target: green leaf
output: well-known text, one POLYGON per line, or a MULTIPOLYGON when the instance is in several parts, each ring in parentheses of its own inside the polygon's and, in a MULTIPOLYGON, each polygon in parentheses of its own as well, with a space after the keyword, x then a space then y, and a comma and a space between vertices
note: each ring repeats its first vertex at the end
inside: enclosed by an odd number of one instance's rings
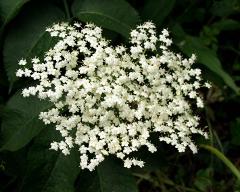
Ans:
POLYGON ((175 0, 147 0, 144 5, 143 10, 142 8, 141 14, 142 18, 147 21, 150 20, 154 22, 157 26, 160 26, 164 20, 169 14, 173 8, 175 3, 175 0))
POLYGON ((226 72, 224 70, 221 65, 220 61, 215 54, 215 53, 208 48, 203 45, 201 40, 198 38, 189 36, 185 38, 185 42, 180 47, 184 53, 188 55, 189 57, 191 54, 192 53, 196 53, 199 64, 200 63, 204 65, 209 69, 221 77, 225 83, 237 93, 239 93, 239 88, 235 83, 231 76, 226 72))
MULTIPOLYGON (((4 50, 3 52, 5 69, 7 73, 8 78, 11 83, 13 83, 18 79, 15 75, 16 71, 18 68, 18 61, 22 58, 28 58, 33 55, 35 55, 34 51, 36 47, 40 41, 48 43, 50 39, 49 40, 49 36, 44 35, 46 27, 51 25, 55 22, 57 22, 64 19, 64 14, 61 10, 55 7, 50 4, 42 3, 40 4, 35 4, 26 8, 23 12, 23 14, 19 15, 19 19, 15 22, 8 32, 4 44, 4 50)), ((42 49, 42 52, 47 51, 48 46, 46 50, 42 49)))
POLYGON ((22 187, 20 191, 23 192, 74 192, 74 183, 80 170, 79 163, 79 157, 77 151, 72 150, 68 156, 64 156, 61 152, 58 152, 49 150, 50 143, 57 138, 57 132, 53 127, 49 127, 41 132, 35 140, 32 146, 29 151, 27 158, 27 166, 26 173, 23 180, 22 187))
POLYGON ((29 1, 30 0, 1 0, 0 3, 0 17, 2 18, 3 22, 3 26, 7 24, 12 18, 14 18, 19 11, 25 3, 29 1))
POLYGON ((194 186, 196 186, 196 188, 203 192, 208 191, 212 185, 212 176, 213 170, 210 168, 204 170, 202 169, 197 172, 197 173, 196 177, 194 181, 194 186))
POLYGON ((85 22, 91 22, 95 23, 95 24, 114 31, 119 33, 128 38, 129 37, 129 33, 134 26, 138 23, 139 19, 137 12, 126 1, 122 0, 75 0, 72 6, 72 11, 74 16, 81 20, 85 22))
POLYGON ((24 98, 19 92, 13 96, 6 104, 5 113, 3 114, 2 125, 3 144, 1 150, 15 151, 21 148, 31 141, 33 137, 35 137, 41 130, 45 126, 41 120, 39 120, 39 113, 48 109, 53 105, 51 103, 32 97, 24 98))
POLYGON ((82 189, 81 191, 86 192, 138 192, 137 188, 136 183, 129 169, 124 168, 122 164, 118 164, 118 161, 115 159, 107 159, 99 165, 94 172, 85 171, 80 174, 79 183, 79 190, 82 189))
POLYGON ((179 28, 175 28, 174 34, 180 39, 181 39, 179 44, 178 42, 178 46, 186 55, 191 56, 193 53, 197 55, 197 61, 205 66, 210 70, 222 78, 222 79, 226 84, 227 85, 238 94, 239 94, 239 88, 235 83, 232 77, 226 72, 223 69, 220 61, 217 57, 215 53, 210 49, 204 45, 200 38, 196 37, 193 37, 186 34, 179 28))

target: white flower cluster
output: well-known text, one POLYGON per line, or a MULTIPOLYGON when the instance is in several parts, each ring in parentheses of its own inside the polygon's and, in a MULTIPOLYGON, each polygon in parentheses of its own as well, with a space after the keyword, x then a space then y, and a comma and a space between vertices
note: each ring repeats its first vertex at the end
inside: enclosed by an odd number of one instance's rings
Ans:
POLYGON ((46 112, 41 112, 40 117, 45 124, 53 123, 63 137, 63 141, 55 141, 51 143, 51 149, 60 150, 66 155, 70 154, 70 149, 77 146, 80 153, 80 168, 92 170, 108 155, 112 154, 124 161, 124 166, 129 168, 133 165, 143 166, 144 162, 131 156, 131 152, 138 151, 140 147, 145 146, 152 153, 158 150, 150 140, 150 134, 157 134, 160 140, 172 145, 183 153, 188 146, 195 154, 198 150, 191 138, 191 134, 199 134, 207 137, 206 133, 198 128, 199 118, 193 115, 192 106, 203 108, 203 102, 197 91, 201 86, 209 86, 209 84, 202 85, 200 69, 191 68, 196 58, 194 54, 189 60, 178 54, 174 53, 168 49, 172 42, 165 28, 160 36, 156 35, 155 27, 150 21, 132 30, 129 48, 122 46, 111 46, 109 41, 103 38, 101 28, 89 23, 83 27, 77 23, 72 26, 66 23, 56 24, 47 30, 53 37, 60 38, 57 44, 45 54, 44 61, 40 61, 37 57, 31 60, 32 68, 24 66, 28 63, 25 59, 18 62, 21 67, 17 72, 18 77, 30 77, 39 82, 34 86, 26 88, 22 91, 24 97, 35 95, 41 99, 49 99, 55 106, 46 112))

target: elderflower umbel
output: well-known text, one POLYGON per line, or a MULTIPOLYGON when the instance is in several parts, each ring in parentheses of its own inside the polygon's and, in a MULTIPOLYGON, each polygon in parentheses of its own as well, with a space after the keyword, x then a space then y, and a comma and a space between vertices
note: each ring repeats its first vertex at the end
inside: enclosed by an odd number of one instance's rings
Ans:
POLYGON ((17 71, 17 76, 31 77, 38 82, 35 86, 24 89, 22 93, 24 97, 35 95, 39 98, 50 100, 55 106, 45 112, 41 112, 39 117, 46 124, 53 123, 62 136, 63 141, 53 141, 50 148, 54 150, 60 150, 63 154, 68 155, 72 147, 77 147, 80 154, 80 168, 92 170, 107 156, 112 154, 124 161, 124 166, 129 168, 133 165, 142 167, 145 163, 131 156, 131 152, 138 151, 140 147, 146 146, 150 152, 157 152, 157 147, 150 141, 150 134, 157 134, 160 140, 172 145, 180 152, 184 152, 188 146, 196 154, 197 148, 191 138, 192 134, 199 134, 207 137, 206 133, 198 127, 199 123, 199 118, 193 114, 192 105, 203 108, 203 102, 198 92, 201 86, 210 87, 209 83, 203 84, 201 77, 201 70, 191 67, 196 58, 195 54, 189 59, 184 58, 179 54, 173 52, 168 48, 172 43, 168 32, 165 28, 159 37, 156 33, 155 27, 150 21, 132 30, 129 49, 123 46, 111 46, 109 41, 102 37, 101 28, 89 23, 83 27, 77 23, 72 26, 66 23, 56 24, 47 29, 50 35, 59 39, 55 46, 46 53, 43 61, 36 57, 31 60, 32 69, 24 68, 27 60, 20 60, 19 64, 22 68, 17 71))

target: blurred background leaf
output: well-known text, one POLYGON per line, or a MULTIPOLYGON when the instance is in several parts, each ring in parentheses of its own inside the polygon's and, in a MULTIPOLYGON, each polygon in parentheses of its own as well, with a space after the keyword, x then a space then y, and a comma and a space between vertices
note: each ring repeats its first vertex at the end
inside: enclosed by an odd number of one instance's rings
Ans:
POLYGON ((226 17, 232 14, 234 14, 238 12, 240 12, 240 1, 238 0, 222 0, 220 1, 214 1, 213 6, 211 10, 213 15, 221 17, 226 17))
POLYGON ((212 172, 213 172, 211 168, 210 168, 203 170, 199 170, 196 175, 195 181, 194 182, 194 186, 199 190, 203 192, 209 191, 210 188, 212 184, 212 172))

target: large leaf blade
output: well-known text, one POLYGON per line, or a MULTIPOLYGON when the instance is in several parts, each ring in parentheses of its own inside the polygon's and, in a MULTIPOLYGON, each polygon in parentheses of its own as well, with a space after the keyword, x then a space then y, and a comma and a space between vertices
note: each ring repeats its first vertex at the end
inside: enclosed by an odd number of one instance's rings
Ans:
POLYGON ((2 144, 1 150, 15 151, 21 148, 31 141, 33 137, 35 137, 41 130, 45 126, 41 120, 39 120, 39 113, 46 110, 52 106, 52 103, 46 101, 40 100, 34 97, 24 98, 19 92, 10 99, 6 105, 5 112, 3 115, 2 124, 3 146, 2 144))
MULTIPOLYGON (((7 34, 4 44, 3 56, 5 68, 9 81, 13 84, 17 79, 15 74, 18 67, 18 61, 22 58, 27 58, 34 55, 34 49, 39 43, 39 41, 49 42, 50 38, 45 35, 44 36, 46 27, 50 25, 55 22, 57 22, 64 19, 64 14, 59 8, 55 7, 50 4, 46 4, 42 3, 43 4, 34 4, 34 6, 30 6, 26 8, 23 13, 10 29, 7 34)), ((46 49, 41 51, 47 51, 46 49)))
POLYGON ((72 11, 74 16, 85 22, 92 22, 98 25, 108 29, 112 30, 121 34, 127 38, 132 27, 133 29, 138 22, 139 18, 137 13, 126 1, 122 0, 84 0, 78 1, 80 0, 75 0, 72 6, 72 11))
POLYGON ((0 3, 0 17, 2 18, 3 22, 3 26, 5 25, 17 14, 24 4, 28 2, 30 0, 1 0, 0 3))

